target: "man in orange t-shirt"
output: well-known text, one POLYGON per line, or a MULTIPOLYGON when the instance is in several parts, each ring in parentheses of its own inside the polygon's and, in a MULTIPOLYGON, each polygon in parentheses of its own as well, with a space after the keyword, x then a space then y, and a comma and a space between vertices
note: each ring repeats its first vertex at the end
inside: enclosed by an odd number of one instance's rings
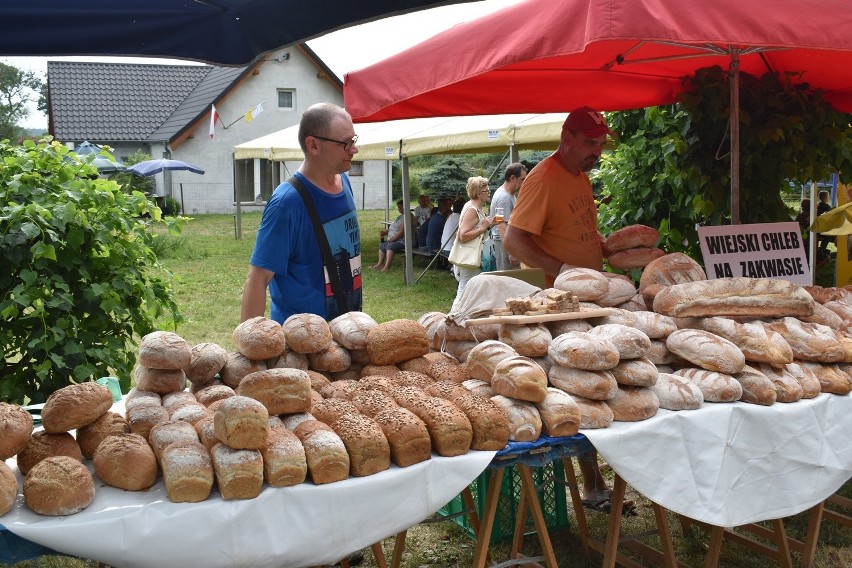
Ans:
MULTIPOLYGON (((603 237, 598 231, 596 206, 587 172, 597 164, 608 135, 614 135, 600 113, 588 107, 581 107, 571 112, 563 124, 559 148, 555 152, 531 170, 524 181, 503 240, 504 247, 510 255, 520 260, 526 266, 543 268, 547 285, 551 287, 558 273, 570 267, 579 267, 602 270, 604 257, 608 256, 603 237)), ((583 479, 583 504, 593 509, 608 512, 611 507, 611 493, 601 475, 597 461, 597 455, 595 451, 578 456, 583 479)), ((630 512, 634 507, 633 501, 624 501, 624 512, 630 512)))

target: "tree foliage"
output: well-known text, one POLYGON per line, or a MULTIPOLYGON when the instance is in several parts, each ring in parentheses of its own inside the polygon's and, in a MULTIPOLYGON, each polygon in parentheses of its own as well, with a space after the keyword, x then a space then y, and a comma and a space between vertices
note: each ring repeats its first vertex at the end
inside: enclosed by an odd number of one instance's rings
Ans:
POLYGON ((433 197, 462 195, 466 197, 465 190, 468 178, 477 174, 475 169, 468 160, 455 156, 447 156, 437 162, 426 172, 420 178, 420 184, 426 193, 433 197))
MULTIPOLYGON (((621 135, 615 150, 604 157, 595 179, 603 183, 606 204, 600 207, 602 229, 605 234, 627 224, 640 223, 660 228, 665 250, 682 251, 699 258, 696 225, 718 225, 730 222, 730 139, 728 128, 730 106, 729 75, 718 66, 699 70, 690 80, 693 90, 676 105, 609 114, 610 126, 621 135)), ((852 129, 849 115, 835 112, 819 93, 803 83, 793 84, 799 77, 768 73, 759 78, 741 72, 740 79, 741 126, 740 131, 740 214, 742 223, 790 221, 791 213, 781 200, 781 192, 792 180, 800 183, 827 178, 831 172, 839 171, 844 182, 852 180, 852 129)))
POLYGON ((0 265, 0 396, 0 400, 43 402, 51 392, 66 385, 113 374, 119 375, 126 388, 135 359, 135 339, 155 329, 155 321, 180 320, 178 308, 172 297, 167 274, 159 264, 152 249, 153 237, 151 223, 164 223, 173 232, 179 232, 182 219, 161 220, 160 210, 140 192, 124 193, 115 182, 98 177, 96 167, 81 160, 61 144, 46 139, 37 143, 27 140, 19 147, 0 141, 0 265))
POLYGON ((33 97, 38 97, 39 108, 46 107, 46 86, 34 72, 21 70, 13 66, 0 62, 0 140, 7 139, 17 142, 25 133, 25 129, 18 126, 19 122, 27 117, 29 113, 27 105, 33 97))

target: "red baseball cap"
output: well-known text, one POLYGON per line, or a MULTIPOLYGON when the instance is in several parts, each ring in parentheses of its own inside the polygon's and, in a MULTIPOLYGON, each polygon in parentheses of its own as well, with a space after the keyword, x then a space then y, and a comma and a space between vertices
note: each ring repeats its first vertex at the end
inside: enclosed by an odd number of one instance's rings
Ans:
POLYGON ((605 119, 601 113, 587 106, 583 106, 571 111, 563 124, 562 130, 578 131, 588 138, 597 138, 605 135, 616 136, 615 132, 610 129, 607 124, 605 119))

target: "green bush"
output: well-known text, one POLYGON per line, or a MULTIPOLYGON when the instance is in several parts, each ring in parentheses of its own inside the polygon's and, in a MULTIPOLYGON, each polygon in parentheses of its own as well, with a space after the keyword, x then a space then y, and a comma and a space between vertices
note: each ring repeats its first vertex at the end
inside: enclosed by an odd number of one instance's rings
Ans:
POLYGON ((95 167, 81 162, 64 146, 46 139, 36 143, 28 140, 19 146, 0 141, 0 236, 0 263, 5 267, 0 274, 0 400, 19 402, 43 402, 51 392, 66 385, 114 374, 120 377, 126 389, 135 359, 137 338, 155 329, 155 320, 176 322, 181 319, 168 282, 169 274, 162 269, 152 248, 154 236, 150 224, 166 224, 172 233, 179 233, 183 218, 162 219, 159 209, 140 192, 124 193, 116 182, 99 178, 95 167))

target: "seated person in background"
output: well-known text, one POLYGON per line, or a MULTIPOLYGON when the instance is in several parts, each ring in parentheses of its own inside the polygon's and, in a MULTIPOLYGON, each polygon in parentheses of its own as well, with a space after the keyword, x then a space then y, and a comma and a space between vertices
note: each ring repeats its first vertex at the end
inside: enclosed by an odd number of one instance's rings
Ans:
POLYGON ((417 230, 415 247, 423 251, 427 251, 427 241, 430 222, 433 216, 438 211, 438 207, 434 207, 430 210, 428 219, 420 225, 417 230))
MULTIPOLYGON (((386 236, 386 239, 379 246, 379 256, 376 264, 372 265, 371 269, 377 269, 381 268, 381 272, 386 272, 391 265, 395 252, 399 252, 404 251, 405 247, 404 237, 405 233, 405 228, 403 216, 404 208, 404 204, 403 200, 398 200, 397 205, 399 215, 389 227, 385 230, 380 231, 380 236, 386 236)), ((416 223, 412 214, 411 219, 412 228, 416 223)))
POLYGON ((443 231, 448 217, 452 210, 452 199, 447 197, 439 199, 437 208, 428 221, 428 229, 426 239, 426 250, 431 253, 437 253, 441 248, 443 231))
POLYGON ((441 253, 448 256, 452 248, 458 228, 460 218, 460 214, 466 201, 460 197, 453 202, 452 211, 449 215, 442 231, 441 242, 443 246, 441 253))
MULTIPOLYGON (((816 215, 819 216, 831 210, 832 206, 829 202, 829 192, 825 190, 821 190, 818 194, 819 202, 817 205, 816 215)), ((818 239, 818 258, 828 256, 828 245, 835 242, 835 237, 820 235, 818 239)))
POLYGON ((418 198, 418 206, 414 208, 414 213, 416 220, 416 228, 419 228, 427 222, 431 215, 433 209, 433 205, 429 196, 422 193, 418 198))

